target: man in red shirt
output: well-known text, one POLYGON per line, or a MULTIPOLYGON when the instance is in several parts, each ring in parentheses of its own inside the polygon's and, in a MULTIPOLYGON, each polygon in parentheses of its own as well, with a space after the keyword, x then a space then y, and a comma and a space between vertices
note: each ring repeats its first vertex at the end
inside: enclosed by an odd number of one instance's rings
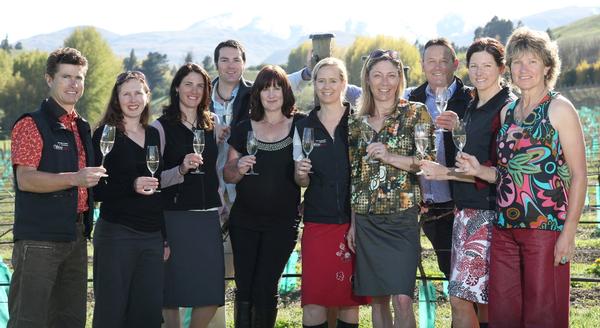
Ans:
POLYGON ((90 235, 92 223, 91 216, 93 205, 89 187, 95 186, 106 171, 103 167, 90 167, 93 157, 89 124, 76 113, 75 105, 83 93, 85 76, 87 69, 87 60, 77 49, 62 48, 54 51, 48 57, 45 76, 49 89, 49 97, 43 101, 38 110, 24 115, 18 119, 12 131, 11 152, 16 184, 15 201, 14 244, 12 262, 14 269, 9 295, 10 327, 85 327, 87 290, 87 249, 86 238, 90 235))

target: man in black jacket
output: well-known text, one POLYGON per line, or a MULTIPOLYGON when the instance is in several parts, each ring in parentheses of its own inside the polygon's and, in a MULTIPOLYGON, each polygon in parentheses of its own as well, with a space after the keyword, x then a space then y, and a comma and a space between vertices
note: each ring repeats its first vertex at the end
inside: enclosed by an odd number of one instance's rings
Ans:
POLYGON ((85 327, 86 319, 87 284, 87 242, 91 232, 93 203, 90 187, 95 186, 106 171, 103 167, 90 167, 94 161, 89 124, 76 113, 75 105, 83 93, 87 61, 78 50, 70 48, 61 48, 51 53, 47 61, 45 78, 50 90, 50 97, 44 100, 38 110, 24 115, 17 120, 11 135, 11 148, 12 163, 15 169, 15 216, 13 233, 15 241, 12 260, 14 268, 9 295, 10 327, 85 327))
MULTIPOLYGON (((444 38, 429 40, 425 45, 422 57, 422 67, 427 79, 425 83, 413 89, 407 89, 406 96, 410 101, 417 101, 426 104, 434 122, 439 114, 435 102, 436 88, 447 88, 450 96, 446 110, 454 111, 458 116, 462 118, 471 99, 471 89, 465 86, 461 80, 454 75, 459 63, 454 50, 449 41, 444 38)), ((423 198, 429 210, 424 215, 424 220, 438 218, 424 224, 423 230, 435 249, 440 269, 448 279, 450 272, 452 237, 452 230, 454 218, 453 213, 454 204, 451 197, 451 184, 447 181, 431 181, 421 178, 421 183, 423 191, 423 198)), ((436 132, 437 162, 448 167, 454 166, 456 153, 456 149, 453 143, 451 132, 436 132)))

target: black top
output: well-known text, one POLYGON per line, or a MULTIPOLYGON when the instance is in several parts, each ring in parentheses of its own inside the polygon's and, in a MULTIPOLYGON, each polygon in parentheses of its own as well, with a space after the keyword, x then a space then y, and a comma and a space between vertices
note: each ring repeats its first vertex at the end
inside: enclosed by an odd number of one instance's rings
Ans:
MULTIPOLYGON (((138 231, 149 232, 161 231, 165 237, 163 209, 159 192, 151 195, 141 195, 134 190, 134 180, 141 176, 152 176, 146 165, 146 147, 151 146, 161 146, 158 132, 155 128, 148 126, 145 132, 145 142, 143 148, 120 131, 117 131, 113 148, 107 155, 104 164, 107 171, 108 177, 102 179, 94 189, 96 201, 101 201, 100 212, 101 219, 114 223, 121 224, 138 231)), ((100 141, 104 125, 96 129, 93 135, 93 145, 96 153, 100 154, 100 141)), ((95 166, 100 166, 102 156, 98 155, 95 160, 95 166)), ((160 165, 154 177, 159 177, 163 167, 160 165)))
MULTIPOLYGON (((295 183, 294 176, 293 143, 293 137, 297 121, 306 116, 302 114, 296 114, 293 119, 292 127, 285 138, 276 142, 265 142, 259 141, 254 170, 259 175, 245 176, 236 184, 236 197, 230 213, 230 224, 256 230, 265 230, 280 227, 295 227, 298 222, 298 207, 300 203, 300 187, 295 183)), ((252 129, 250 120, 243 120, 232 131, 228 143, 243 156, 248 155, 246 148, 247 133, 252 129)))
MULTIPOLYGON (((467 153, 475 156, 480 163, 494 163, 496 135, 500 126, 500 120, 499 113, 504 106, 516 98, 507 86, 505 87, 495 95, 481 107, 476 108, 479 100, 476 96, 469 105, 465 115, 467 142, 463 150, 467 153)), ((458 209, 467 208, 494 210, 496 206, 496 188, 478 179, 477 184, 457 181, 453 181, 453 198, 458 209)))
MULTIPOLYGON (((165 210, 200 210, 221 207, 221 201, 218 192, 219 184, 216 169, 216 162, 218 150, 213 130, 209 131, 205 131, 205 147, 202 154, 204 164, 200 167, 204 174, 193 174, 188 172, 184 177, 183 183, 167 187, 162 189, 162 196, 164 203, 165 210)), ((193 140, 194 136, 193 132, 180 122, 172 122, 162 116, 159 120, 165 132, 165 148, 163 156, 165 170, 171 169, 181 164, 186 154, 193 153, 193 140)))
POLYGON ((319 119, 317 113, 322 108, 318 106, 310 112, 308 117, 299 121, 297 125, 297 132, 302 139, 304 127, 310 127, 314 129, 314 147, 309 156, 312 166, 313 173, 309 174, 310 182, 304 194, 304 221, 308 222, 332 224, 350 223, 350 168, 348 154, 348 116, 351 110, 350 105, 346 103, 346 111, 334 131, 334 139, 330 136, 326 128, 319 119))
MULTIPOLYGON (((45 193, 28 192, 15 188, 15 219, 13 233, 14 240, 72 241, 77 238, 77 231, 75 222, 77 217, 78 187, 72 187, 57 191, 45 193)), ((57 173, 78 171, 78 153, 74 133, 66 128, 58 118, 68 113, 52 98, 45 99, 37 111, 23 115, 16 122, 29 115, 33 120, 41 136, 43 144, 41 158, 37 170, 42 172, 57 173)), ((89 123, 79 116, 76 120, 77 129, 85 152, 86 166, 91 166, 94 156, 89 123)), ((92 227, 91 209, 85 213, 85 236, 89 238, 92 227)), ((88 208, 93 209, 93 192, 88 187, 88 208)), ((16 187, 18 184, 16 170, 13 170, 16 187)))

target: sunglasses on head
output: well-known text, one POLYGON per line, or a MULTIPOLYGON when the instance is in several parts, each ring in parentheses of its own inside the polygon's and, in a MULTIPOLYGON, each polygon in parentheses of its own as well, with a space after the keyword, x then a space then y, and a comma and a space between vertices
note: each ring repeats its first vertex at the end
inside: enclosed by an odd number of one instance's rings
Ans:
POLYGON ((394 50, 390 50, 376 49, 371 52, 368 58, 370 59, 374 59, 386 56, 394 60, 398 60, 398 52, 394 50))
POLYGON ((133 79, 146 80, 145 74, 139 71, 125 71, 127 72, 120 73, 117 77, 116 82, 117 84, 121 84, 130 79, 133 79))

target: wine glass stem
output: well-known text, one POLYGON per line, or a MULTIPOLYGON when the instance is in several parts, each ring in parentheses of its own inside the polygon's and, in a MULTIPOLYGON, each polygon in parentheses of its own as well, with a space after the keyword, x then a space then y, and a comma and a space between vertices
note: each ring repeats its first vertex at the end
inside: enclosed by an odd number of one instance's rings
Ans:
POLYGON ((101 163, 101 167, 105 166, 104 165, 105 155, 103 155, 102 158, 101 163))

